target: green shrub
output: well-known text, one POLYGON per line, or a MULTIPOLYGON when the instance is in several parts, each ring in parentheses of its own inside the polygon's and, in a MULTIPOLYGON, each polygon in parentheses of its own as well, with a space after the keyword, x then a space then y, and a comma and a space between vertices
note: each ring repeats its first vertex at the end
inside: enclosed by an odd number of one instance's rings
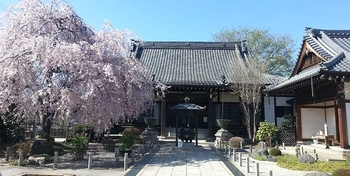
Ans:
POLYGON ((276 135, 278 131, 278 130, 274 123, 269 123, 265 121, 266 122, 260 122, 259 127, 257 131, 256 137, 258 140, 262 140, 266 141, 268 146, 271 146, 271 141, 276 135))
POLYGON ((332 174, 332 176, 350 176, 350 169, 340 168, 342 169, 339 169, 335 170, 332 174))
POLYGON ((86 137, 82 136, 76 136, 74 137, 69 139, 68 142, 73 146, 72 153, 75 160, 82 160, 88 149, 88 139, 86 137))
POLYGON ((311 164, 316 162, 315 158, 314 158, 310 155, 306 153, 304 154, 303 154, 298 158, 299 162, 304 163, 306 163, 311 164))
POLYGON ((136 137, 134 135, 126 134, 127 135, 123 135, 120 139, 119 142, 122 144, 121 147, 122 150, 129 149, 131 149, 133 145, 137 143, 138 141, 136 137))
POLYGON ((245 143, 245 142, 243 138, 239 137, 234 137, 230 138, 229 142, 229 146, 233 148, 240 148, 240 143, 242 140, 242 144, 244 147, 245 143))
POLYGON ((284 120, 281 124, 280 126, 280 130, 295 130, 296 128, 296 117, 291 114, 287 114, 289 115, 285 115, 283 116, 284 120))
POLYGON ((277 148, 272 148, 269 150, 269 154, 272 156, 277 156, 282 154, 281 150, 277 148))
POLYGON ((350 162, 348 161, 339 161, 335 162, 323 161, 318 161, 312 164, 305 163, 299 162, 297 156, 293 155, 284 154, 280 156, 277 156, 277 165, 280 167, 293 170, 308 171, 316 171, 320 172, 331 173, 340 168, 350 168, 350 162))

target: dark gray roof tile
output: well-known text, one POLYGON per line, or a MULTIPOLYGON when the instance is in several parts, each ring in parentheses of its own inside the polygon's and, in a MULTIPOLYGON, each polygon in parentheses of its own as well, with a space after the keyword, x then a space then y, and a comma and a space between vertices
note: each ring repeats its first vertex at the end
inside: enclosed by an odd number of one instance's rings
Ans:
MULTIPOLYGON (((144 42, 140 47, 138 53, 140 61, 149 69, 150 75, 155 75, 155 80, 171 86, 221 86, 221 76, 225 75, 229 83, 234 83, 232 72, 232 64, 235 59, 244 59, 244 50, 241 46, 241 42, 144 42)), ((268 83, 274 84, 278 81, 269 76, 268 83)))

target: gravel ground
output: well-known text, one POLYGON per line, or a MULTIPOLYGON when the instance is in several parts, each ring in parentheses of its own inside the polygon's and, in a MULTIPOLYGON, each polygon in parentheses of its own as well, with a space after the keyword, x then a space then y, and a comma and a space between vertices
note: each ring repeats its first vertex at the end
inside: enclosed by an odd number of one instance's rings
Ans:
MULTIPOLYGON (((0 158, 0 173, 4 176, 16 176, 20 174, 69 174, 79 176, 94 176, 101 175, 105 176, 114 175, 123 175, 126 173, 123 169, 123 158, 120 159, 119 167, 115 168, 114 157, 114 152, 93 152, 93 158, 92 169, 87 168, 88 163, 87 159, 79 161, 72 160, 72 156, 68 154, 58 157, 58 169, 53 169, 53 163, 49 163, 38 166, 31 165, 21 166, 11 166, 8 161, 7 163, 4 158, 0 158)), ((131 165, 131 159, 129 159, 129 165, 131 165)))

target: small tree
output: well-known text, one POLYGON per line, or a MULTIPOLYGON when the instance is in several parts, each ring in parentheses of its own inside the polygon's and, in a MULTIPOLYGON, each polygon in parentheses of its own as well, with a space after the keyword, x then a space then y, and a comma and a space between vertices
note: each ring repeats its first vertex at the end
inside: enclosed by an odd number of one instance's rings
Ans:
POLYGON ((289 115, 285 115, 283 116, 284 120, 281 124, 280 129, 281 130, 295 130, 296 126, 296 117, 291 114, 287 114, 289 115))
POLYGON ((257 131, 257 132, 256 136, 258 140, 265 140, 267 142, 268 146, 271 146, 271 141, 276 135, 278 131, 278 130, 274 123, 269 123, 265 121, 266 122, 260 122, 260 125, 257 131))
POLYGON ((246 127, 250 139, 254 142, 255 138, 256 128, 260 120, 261 109, 262 93, 268 75, 265 75, 268 62, 262 61, 257 58, 250 57, 246 56, 245 58, 241 58, 236 60, 231 63, 231 74, 233 78, 234 83, 229 87, 235 92, 239 92, 241 109, 242 111, 242 119, 243 123, 246 127))

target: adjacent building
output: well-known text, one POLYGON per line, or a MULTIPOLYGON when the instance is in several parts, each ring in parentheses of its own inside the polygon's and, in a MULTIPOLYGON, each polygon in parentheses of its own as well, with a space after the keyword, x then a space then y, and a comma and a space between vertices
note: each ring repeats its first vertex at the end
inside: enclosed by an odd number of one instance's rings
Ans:
POLYGON ((295 113, 297 121, 297 139, 300 141, 309 141, 318 136, 328 136, 332 144, 341 146, 341 148, 349 148, 350 142, 350 84, 350 30, 329 30, 306 28, 301 48, 293 71, 290 77, 285 81, 269 90, 269 95, 276 98, 281 97, 294 97, 296 98, 286 100, 285 104, 293 105, 293 112, 295 113))

